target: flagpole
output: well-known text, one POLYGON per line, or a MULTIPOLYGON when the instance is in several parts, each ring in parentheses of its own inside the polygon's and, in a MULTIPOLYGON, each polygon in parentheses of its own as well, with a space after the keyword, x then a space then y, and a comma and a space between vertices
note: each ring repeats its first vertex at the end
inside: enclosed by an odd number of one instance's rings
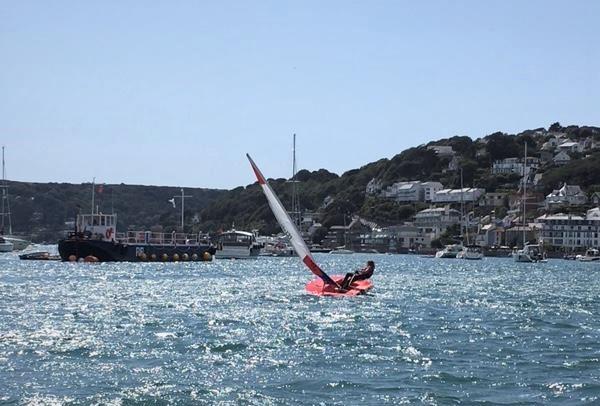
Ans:
POLYGON ((181 208, 181 225, 182 233, 184 230, 184 201, 185 199, 184 190, 185 189, 181 188, 181 197, 182 201, 181 208))
POLYGON ((94 208, 95 190, 95 177, 93 178, 92 187, 92 195, 91 208, 92 220, 93 222, 94 208))
POLYGON ((181 198, 181 225, 182 233, 184 230, 184 224, 185 226, 184 220, 184 216, 185 198, 188 197, 193 197, 190 195, 185 195, 185 193, 184 188, 180 188, 181 192, 181 196, 172 196, 174 197, 168 201, 173 204, 173 208, 176 208, 175 201, 176 198, 181 198))

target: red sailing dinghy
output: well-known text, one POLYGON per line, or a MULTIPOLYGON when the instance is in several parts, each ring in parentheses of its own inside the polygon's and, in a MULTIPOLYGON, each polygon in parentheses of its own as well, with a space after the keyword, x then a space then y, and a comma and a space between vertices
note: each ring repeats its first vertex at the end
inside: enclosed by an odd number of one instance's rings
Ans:
POLYGON ((331 277, 324 272, 316 263, 293 221, 292 221, 284 207, 250 156, 246 154, 258 181, 266 197, 272 211, 283 230, 289 234, 291 243, 301 260, 317 278, 307 283, 306 288, 308 293, 321 296, 355 296, 366 292, 374 286, 370 280, 364 280, 353 282, 347 290, 341 289, 340 285, 344 277, 343 275, 335 275, 331 277))

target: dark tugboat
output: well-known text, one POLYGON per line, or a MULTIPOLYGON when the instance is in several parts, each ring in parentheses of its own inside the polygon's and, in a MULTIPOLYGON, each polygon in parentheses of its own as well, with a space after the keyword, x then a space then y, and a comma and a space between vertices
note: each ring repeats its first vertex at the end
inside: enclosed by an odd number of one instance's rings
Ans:
POLYGON ((72 261, 87 260, 103 262, 120 261, 138 262, 149 261, 210 261, 215 253, 215 247, 211 245, 207 237, 201 234, 169 233, 160 233, 148 231, 129 231, 125 233, 116 233, 117 214, 81 214, 77 216, 76 229, 58 243, 58 250, 62 261, 72 261))

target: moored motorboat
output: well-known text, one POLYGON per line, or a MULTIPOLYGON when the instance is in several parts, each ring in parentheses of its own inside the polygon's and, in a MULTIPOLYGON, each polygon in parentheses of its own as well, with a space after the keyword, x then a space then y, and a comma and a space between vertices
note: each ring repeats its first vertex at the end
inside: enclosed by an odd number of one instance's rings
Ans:
POLYGON ((0 233, 4 240, 4 245, 0 246, 0 252, 7 252, 9 245, 5 243, 13 244, 10 250, 18 250, 18 251, 26 249, 31 243, 31 241, 13 235, 12 225, 12 221, 8 188, 5 177, 5 162, 4 155, 5 149, 3 145, 2 150, 2 182, 0 185, 2 195, 0 204, 1 208, 0 219, 0 233))
POLYGON ((11 252, 13 249, 13 244, 2 237, 0 237, 0 252, 11 252))
POLYGON ((215 257, 219 259, 240 259, 257 258, 261 250, 261 245, 257 243, 254 233, 232 229, 219 235, 215 253, 215 257))
POLYGON ((31 245, 31 241, 21 238, 8 235, 10 236, 4 236, 3 238, 7 241, 13 244, 13 250, 17 251, 21 251, 24 250, 31 245))
POLYGON ((575 259, 578 261, 583 262, 588 262, 599 261, 600 259, 600 253, 599 249, 591 248, 586 251, 585 255, 577 255, 575 259))
POLYGON ((462 250, 457 254, 456 258, 458 259, 475 260, 479 260, 483 259, 483 253, 481 247, 474 245, 470 245, 468 246, 464 246, 462 250))
POLYGON ((345 246, 341 246, 343 247, 338 247, 330 251, 329 254, 337 254, 346 255, 352 254, 356 253, 352 250, 345 248, 345 246))
POLYGON ((532 263, 540 262, 545 259, 542 253, 540 246, 537 244, 527 244, 521 249, 515 250, 512 254, 513 259, 517 262, 521 262, 532 263))
POLYGON ((446 246, 441 250, 437 251, 435 255, 436 258, 457 258, 458 253, 462 251, 463 247, 462 244, 451 244, 446 246))

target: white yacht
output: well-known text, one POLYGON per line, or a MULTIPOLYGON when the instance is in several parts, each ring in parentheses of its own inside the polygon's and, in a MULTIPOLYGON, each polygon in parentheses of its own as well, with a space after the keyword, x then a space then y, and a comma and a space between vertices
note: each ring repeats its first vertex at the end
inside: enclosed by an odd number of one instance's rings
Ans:
POLYGON ((512 254, 513 259, 517 262, 524 262, 533 263, 542 261, 544 259, 542 253, 540 246, 537 244, 525 244, 524 248, 514 251, 512 254))
POLYGON ((464 249, 463 248, 462 244, 449 244, 451 245, 446 245, 443 249, 436 252, 435 257, 438 258, 457 258, 458 253, 462 251, 464 249))
POLYGON ((259 255, 261 248, 260 244, 256 242, 256 239, 253 233, 233 229, 223 233, 219 236, 215 256, 218 259, 236 259, 255 258, 259 255))
POLYGON ((522 229, 523 233, 522 238, 524 248, 513 251, 512 256, 515 262, 529 262, 529 263, 545 261, 545 256, 542 252, 540 245, 534 244, 527 244, 527 237, 526 233, 527 229, 527 223, 526 219, 527 207, 526 203, 528 175, 526 171, 527 151, 527 143, 525 143, 524 149, 523 172, 522 170, 523 179, 522 212, 522 229))
POLYGON ((483 259, 483 253, 481 247, 473 245, 469 245, 471 246, 466 246, 457 254, 456 258, 460 259, 473 260, 479 260, 483 259))
POLYGON ((342 247, 338 247, 330 251, 329 254, 341 254, 343 255, 354 254, 354 251, 349 249, 345 248, 345 246, 340 246, 342 247))
POLYGON ((9 197, 8 192, 8 188, 5 177, 5 164, 4 153, 5 149, 3 145, 2 150, 2 181, 0 188, 2 191, 0 221, 0 225, 1 233, 8 231, 8 235, 2 235, 3 241, 0 248, 0 252, 5 252, 15 250, 24 250, 32 243, 25 239, 12 235, 12 222, 9 197), (10 249, 8 249, 9 245, 10 243, 10 249))
POLYGON ((13 243, 12 243, 8 241, 7 242, 5 238, 0 237, 0 252, 11 252, 13 249, 13 243))
POLYGON ((257 243, 261 246, 261 251, 259 255, 262 256, 283 257, 294 256, 296 255, 293 248, 289 243, 289 240, 285 237, 278 236, 271 237, 260 236, 256 238, 257 243))
POLYGON ((19 251, 24 250, 31 245, 31 242, 27 240, 13 236, 9 236, 3 236, 4 240, 13 244, 13 250, 15 250, 19 251))
POLYGON ((576 258, 577 261, 586 262, 599 261, 600 259, 600 251, 597 249, 591 248, 586 251, 585 255, 577 255, 576 258))

